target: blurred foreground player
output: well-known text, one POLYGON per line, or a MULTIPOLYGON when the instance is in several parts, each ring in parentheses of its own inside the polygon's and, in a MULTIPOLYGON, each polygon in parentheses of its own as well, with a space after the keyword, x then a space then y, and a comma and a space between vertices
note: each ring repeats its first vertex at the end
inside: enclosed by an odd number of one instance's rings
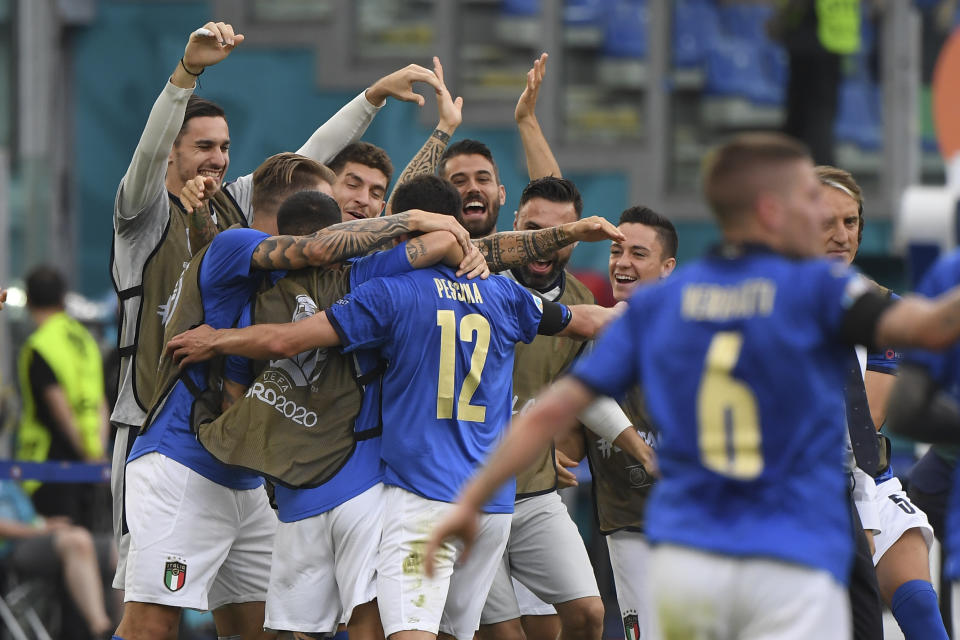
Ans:
POLYGON ((720 148, 709 157, 704 180, 706 195, 722 230, 724 245, 657 285, 642 288, 631 298, 628 312, 615 322, 569 376, 544 393, 528 414, 519 417, 488 464, 461 495, 460 503, 434 531, 427 549, 427 567, 432 569, 436 547, 450 535, 472 540, 479 505, 556 433, 572 426, 576 415, 600 392, 619 397, 635 382, 642 384, 650 417, 661 433, 659 460, 662 477, 648 503, 647 532, 654 549, 651 575, 661 627, 665 638, 850 638, 850 617, 844 590, 852 555, 851 528, 842 463, 845 360, 850 344, 920 344, 940 350, 960 337, 960 289, 935 301, 913 298, 894 303, 875 292, 862 276, 829 261, 803 259, 821 254, 820 235, 826 214, 821 189, 805 147, 778 134, 745 134, 720 148), (781 367, 784 359, 794 363, 788 373, 781 367))

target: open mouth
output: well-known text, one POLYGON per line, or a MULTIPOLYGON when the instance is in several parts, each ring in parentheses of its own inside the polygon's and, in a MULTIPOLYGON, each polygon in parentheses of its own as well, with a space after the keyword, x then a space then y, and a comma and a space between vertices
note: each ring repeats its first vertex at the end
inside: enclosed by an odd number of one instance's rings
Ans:
POLYGON ((485 216, 487 209, 485 203, 479 200, 470 200, 464 204, 462 211, 464 218, 472 218, 485 216))
POLYGON ((623 274, 614 274, 614 279, 617 284, 621 284, 626 285, 633 283, 637 281, 636 277, 623 274))
POLYGON ((208 177, 212 178, 217 181, 220 181, 223 173, 222 170, 203 169, 199 169, 198 174, 204 177, 208 177))
POLYGON ((354 219, 361 220, 365 219, 365 216, 358 212, 350 210, 346 210, 343 212, 354 219))
POLYGON ((547 261, 537 260, 527 265, 528 269, 532 272, 539 275, 544 275, 548 273, 552 270, 554 263, 553 261, 547 261))

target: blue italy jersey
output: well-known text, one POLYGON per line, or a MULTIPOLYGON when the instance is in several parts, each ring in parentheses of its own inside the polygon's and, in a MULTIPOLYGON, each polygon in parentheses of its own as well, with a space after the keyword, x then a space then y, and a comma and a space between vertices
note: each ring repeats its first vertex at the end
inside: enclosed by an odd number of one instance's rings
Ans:
MULTIPOLYGON (((198 278, 203 307, 203 321, 215 328, 228 328, 234 325, 243 306, 257 288, 265 272, 252 269, 251 260, 254 250, 268 235, 258 231, 244 228, 226 230, 215 237, 203 257, 198 278)), ((217 460, 199 444, 190 426, 190 414, 194 398, 181 381, 177 381, 161 410, 148 430, 137 438, 127 460, 131 461, 147 453, 156 451, 181 463, 214 482, 233 489, 250 489, 260 485, 263 481, 255 474, 228 467, 217 460)), ((200 389, 206 389, 208 368, 206 362, 189 366, 186 372, 200 389)), ((192 286, 192 283, 184 282, 181 286, 192 286)))
MULTIPOLYGON (((325 483, 315 488, 297 489, 276 485, 274 495, 279 519, 284 522, 292 522, 323 513, 362 493, 383 480, 383 467, 380 456, 380 437, 358 441, 352 455, 343 467, 325 483)), ((409 272, 412 268, 406 254, 406 242, 394 248, 351 261, 350 280, 351 290, 369 279, 409 272)), ((373 394, 372 402, 364 404, 355 422, 355 431, 360 432, 377 428, 379 424, 379 376, 375 375, 365 389, 365 394, 373 394)), ((229 357, 227 362, 225 375, 231 380, 249 386, 252 382, 251 362, 247 358, 229 357)), ((375 369, 381 360, 377 351, 360 350, 355 355, 358 374, 362 374, 375 369)), ((251 306, 248 302, 236 326, 243 327, 251 324, 251 306)))
POLYGON ((829 571, 838 581, 847 582, 852 553, 852 533, 843 460, 846 427, 843 391, 850 348, 838 336, 846 309, 870 286, 864 278, 845 266, 824 260, 793 261, 756 246, 736 255, 714 254, 680 270, 660 284, 640 288, 629 302, 628 311, 611 325, 593 350, 576 365, 572 374, 597 393, 620 397, 632 384, 641 383, 649 415, 661 434, 658 455, 663 477, 654 487, 646 513, 647 533, 652 542, 677 544, 724 555, 768 557, 829 571))
MULTIPOLYGON (((921 365, 927 368, 932 378, 958 401, 960 401, 960 345, 955 345, 946 351, 936 353, 921 351, 909 351, 904 356, 904 361, 921 365)), ((954 485, 950 495, 946 523, 946 545, 947 559, 944 570, 951 580, 960 580, 960 489, 960 465, 954 472, 954 485)), ((925 275, 917 289, 918 293, 930 297, 935 297, 960 284, 960 251, 954 251, 938 260, 925 275)))
MULTIPOLYGON (((384 481, 433 500, 453 502, 460 489, 493 448, 510 420, 514 347, 517 342, 529 342, 536 336, 542 312, 542 301, 501 275, 478 281, 455 276, 455 270, 440 266, 396 277, 370 280, 326 312, 347 351, 378 347, 389 363, 382 382, 383 432, 382 457, 386 465, 384 481)), ((506 514, 513 511, 515 482, 511 481, 499 490, 484 511, 506 514)))

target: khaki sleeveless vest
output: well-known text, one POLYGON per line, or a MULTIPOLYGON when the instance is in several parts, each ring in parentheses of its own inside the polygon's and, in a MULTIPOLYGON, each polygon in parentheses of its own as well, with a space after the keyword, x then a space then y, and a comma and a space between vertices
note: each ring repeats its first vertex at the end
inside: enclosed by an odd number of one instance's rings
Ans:
MULTIPOLYGON (((530 343, 516 345, 513 382, 514 396, 514 413, 521 413, 529 407, 539 392, 567 371, 583 348, 584 343, 561 337, 539 335, 530 343)), ((517 476, 517 499, 550 492, 556 488, 557 476, 555 465, 554 449, 552 445, 541 453, 533 464, 517 476)), ((556 302, 569 305, 594 303, 594 297, 587 287, 567 272, 564 290, 556 302)))
MULTIPOLYGON (((125 301, 131 298, 139 298, 135 335, 126 335, 124 318, 120 319, 119 353, 121 357, 121 381, 128 367, 133 367, 133 390, 136 403, 145 411, 149 409, 157 388, 157 367, 164 345, 163 338, 165 326, 180 294, 179 279, 190 260, 201 248, 189 246, 187 215, 176 198, 168 194, 170 213, 167 226, 154 251, 146 261, 138 285, 122 290, 117 290, 122 315, 125 301)), ((223 188, 210 200, 216 214, 216 227, 221 231, 235 224, 246 226, 246 220, 239 206, 223 188)))
MULTIPOLYGON (((592 486, 596 516, 601 532, 607 534, 623 529, 643 531, 645 504, 654 480, 646 471, 641 463, 622 450, 601 438, 589 429, 585 429, 588 459, 593 477, 592 486)), ((634 386, 626 395, 620 407, 648 443, 652 445, 655 432, 644 410, 642 393, 639 386, 634 386)))
MULTIPOLYGON (((362 395, 351 357, 332 349, 313 349, 288 359, 255 363, 256 378, 245 395, 220 416, 210 419, 198 415, 194 423, 199 442, 221 462, 255 471, 274 482, 293 488, 316 487, 333 477, 352 456, 357 441, 377 436, 381 433, 380 427, 355 433, 354 424, 361 406, 362 395)), ((349 269, 333 270, 310 269, 290 274, 256 297, 253 310, 254 323, 284 323, 304 319, 329 307, 349 291, 349 269)))

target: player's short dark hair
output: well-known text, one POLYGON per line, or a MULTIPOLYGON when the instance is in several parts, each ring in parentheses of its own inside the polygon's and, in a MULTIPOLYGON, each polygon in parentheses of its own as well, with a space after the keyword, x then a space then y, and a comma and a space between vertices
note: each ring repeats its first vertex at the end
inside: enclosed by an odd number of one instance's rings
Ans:
POLYGON ((578 219, 582 216, 583 206, 583 201, 578 189, 572 181, 562 178, 548 176, 533 180, 524 188, 519 201, 518 210, 522 208, 526 203, 535 198, 539 198, 556 203, 569 203, 573 205, 578 219))
POLYGON ((765 132, 741 134, 709 153, 705 160, 703 172, 703 189, 707 200, 715 216, 723 223, 750 210, 758 194, 769 187, 769 169, 778 169, 790 163, 804 160, 811 161, 807 147, 795 139, 780 133, 765 132))
POLYGON ((394 191, 392 209, 394 213, 399 213, 413 209, 418 209, 429 212, 455 216, 460 213, 462 206, 461 196, 455 186, 449 181, 434 175, 420 175, 397 186, 394 191))
POLYGON ((49 265, 41 265, 34 268, 26 277, 26 288, 27 306, 34 309, 63 308, 65 303, 66 283, 62 274, 57 268, 49 265))
POLYGON ((485 144, 479 141, 471 139, 463 139, 449 146, 442 155, 439 162, 437 171, 439 176, 444 176, 446 171, 446 163, 451 158, 462 155, 480 155, 490 162, 494 170, 494 175, 499 185, 499 172, 490 150, 485 144))
POLYGON ((864 224, 863 210, 864 204, 864 196, 861 189, 853 177, 851 173, 839 168, 827 165, 820 165, 815 167, 815 173, 822 184, 839 190, 845 193, 855 200, 858 206, 859 227, 858 234, 858 245, 862 240, 864 224))
POLYGON ((676 258, 678 247, 678 235, 675 227, 669 219, 645 206, 641 205, 630 207, 622 212, 618 224, 633 223, 642 224, 654 229, 661 247, 663 259, 676 258))
POLYGON ((312 159, 290 152, 283 152, 266 159, 254 172, 252 176, 253 185, 252 206, 255 212, 270 208, 276 208, 291 195, 299 191, 314 190, 318 181, 326 182, 332 186, 336 178, 333 171, 312 159))
POLYGON ((348 162, 353 162, 381 171, 385 176, 389 184, 394 170, 391 160, 385 150, 367 142, 359 141, 349 144, 344 148, 326 165, 339 176, 348 162))
POLYGON ((281 205, 277 214, 277 222, 278 232, 283 235, 308 235, 341 221, 341 211, 336 201, 331 197, 319 191, 300 191, 288 197, 281 205))
POLYGON ((189 121, 194 118, 201 117, 220 117, 226 119, 225 111, 217 104, 211 101, 193 94, 188 99, 183 121, 181 127, 175 140, 174 145, 178 145, 187 128, 189 121))

